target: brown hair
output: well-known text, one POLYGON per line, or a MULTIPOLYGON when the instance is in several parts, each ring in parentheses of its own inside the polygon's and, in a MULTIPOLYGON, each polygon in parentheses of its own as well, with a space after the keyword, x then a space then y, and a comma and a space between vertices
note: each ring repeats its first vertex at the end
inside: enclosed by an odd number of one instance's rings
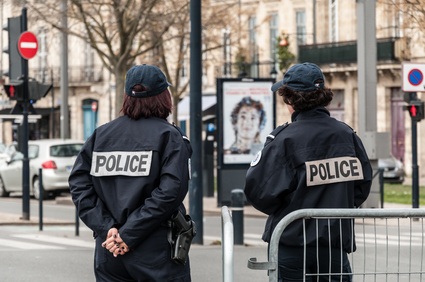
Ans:
MULTIPOLYGON (((131 97, 127 95, 124 95, 123 105, 121 111, 125 115, 132 119, 137 120, 141 118, 159 117, 165 119, 169 116, 172 110, 172 101, 170 96, 170 92, 166 89, 161 93, 155 96, 141 98, 131 97)), ((147 87, 140 85, 135 85, 132 90, 139 92, 145 91, 147 87)))
POLYGON ((311 91, 304 92, 298 91, 291 89, 286 86, 284 86, 278 89, 278 96, 282 96, 284 103, 292 106, 295 111, 304 111, 312 109, 318 107, 325 107, 329 105, 333 98, 333 92, 328 88, 322 88, 311 91))

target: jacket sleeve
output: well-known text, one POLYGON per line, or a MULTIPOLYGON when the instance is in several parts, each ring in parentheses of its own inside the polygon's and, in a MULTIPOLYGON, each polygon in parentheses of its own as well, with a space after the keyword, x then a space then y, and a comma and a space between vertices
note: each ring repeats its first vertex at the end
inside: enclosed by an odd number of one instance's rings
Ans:
POLYGON ((363 180, 359 180, 355 182, 355 199, 354 204, 355 202, 355 207, 360 207, 369 195, 371 187, 373 176, 373 171, 368 157, 365 149, 360 138, 355 134, 354 141, 355 142, 356 154, 362 165, 363 171, 363 180))
POLYGON ((161 153, 162 164, 159 185, 153 191, 150 197, 146 199, 144 205, 134 210, 129 216, 125 224, 118 229, 121 237, 130 248, 135 248, 154 230, 171 217, 172 213, 175 212, 182 203, 188 191, 188 187, 190 175, 190 158, 192 151, 189 141, 184 140, 181 135, 179 138, 174 138, 168 142, 165 151, 161 153))
POLYGON ((82 221, 101 238, 105 239, 110 228, 114 226, 115 222, 112 216, 105 206, 102 200, 98 196, 95 190, 90 173, 92 156, 92 149, 96 134, 96 130, 93 135, 88 139, 82 148, 76 160, 69 178, 69 184, 73 202, 78 210, 78 214, 82 221))
POLYGON ((254 207, 260 211, 269 215, 281 208, 285 203, 285 197, 291 192, 291 188, 294 180, 294 171, 289 168, 282 156, 282 151, 277 148, 273 143, 277 143, 272 141, 263 148, 252 162, 250 167, 247 172, 244 191, 247 199, 254 207))

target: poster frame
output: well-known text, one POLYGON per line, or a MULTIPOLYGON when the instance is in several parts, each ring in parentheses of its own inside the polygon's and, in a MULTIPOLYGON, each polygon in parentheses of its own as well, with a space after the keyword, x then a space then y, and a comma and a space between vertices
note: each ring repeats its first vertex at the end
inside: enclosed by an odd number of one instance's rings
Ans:
MULTIPOLYGON (((218 132, 217 148, 218 156, 217 161, 220 168, 230 168, 234 169, 239 168, 247 168, 257 152, 251 153, 252 157, 244 161, 225 161, 225 149, 224 140, 235 137, 229 137, 229 131, 225 132, 225 122, 230 123, 229 111, 227 111, 227 115, 225 117, 224 108, 224 104, 226 101, 226 95, 223 90, 223 85, 228 82, 240 83, 245 86, 248 82, 251 85, 258 83, 264 84, 264 82, 270 82, 270 87, 276 80, 272 78, 217 78, 217 134, 218 132)), ((265 143, 265 138, 276 126, 276 94, 270 90, 270 105, 264 105, 267 111, 266 112, 267 125, 261 132, 262 137, 261 142, 261 146, 265 143)), ((247 97, 250 95, 246 95, 242 97, 247 97)))

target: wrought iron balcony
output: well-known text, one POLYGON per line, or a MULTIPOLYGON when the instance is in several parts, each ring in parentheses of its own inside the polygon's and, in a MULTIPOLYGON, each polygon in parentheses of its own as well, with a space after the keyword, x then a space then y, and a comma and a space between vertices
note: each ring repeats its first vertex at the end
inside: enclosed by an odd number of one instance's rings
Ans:
MULTIPOLYGON (((83 66, 72 66, 68 68, 68 80, 69 84, 81 84, 94 83, 103 81, 103 70, 101 67, 83 66)), ((33 68, 29 70, 29 76, 36 79, 38 81, 44 83, 51 83, 53 78, 53 83, 56 84, 60 82, 60 66, 55 68, 33 68)))
MULTIPOLYGON (((357 63, 357 41, 346 41, 344 42, 336 42, 323 44, 305 45, 300 45, 298 59, 299 62, 310 62, 318 64, 343 63, 357 63)), ((395 49, 397 38, 384 38, 380 39, 377 39, 377 61, 388 61, 399 62, 399 60, 396 56, 395 49)))

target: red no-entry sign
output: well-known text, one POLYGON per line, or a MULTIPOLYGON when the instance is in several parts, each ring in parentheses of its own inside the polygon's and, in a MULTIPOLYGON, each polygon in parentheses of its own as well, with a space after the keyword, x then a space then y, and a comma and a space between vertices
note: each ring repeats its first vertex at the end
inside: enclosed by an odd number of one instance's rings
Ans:
POLYGON ((36 37, 33 33, 26 31, 26 32, 22 33, 19 39, 18 44, 18 49, 20 54, 23 58, 28 60, 29 59, 33 58, 36 54, 38 49, 38 42, 36 37))
POLYGON ((91 107, 92 111, 95 112, 97 111, 97 103, 96 102, 92 102, 91 107))

